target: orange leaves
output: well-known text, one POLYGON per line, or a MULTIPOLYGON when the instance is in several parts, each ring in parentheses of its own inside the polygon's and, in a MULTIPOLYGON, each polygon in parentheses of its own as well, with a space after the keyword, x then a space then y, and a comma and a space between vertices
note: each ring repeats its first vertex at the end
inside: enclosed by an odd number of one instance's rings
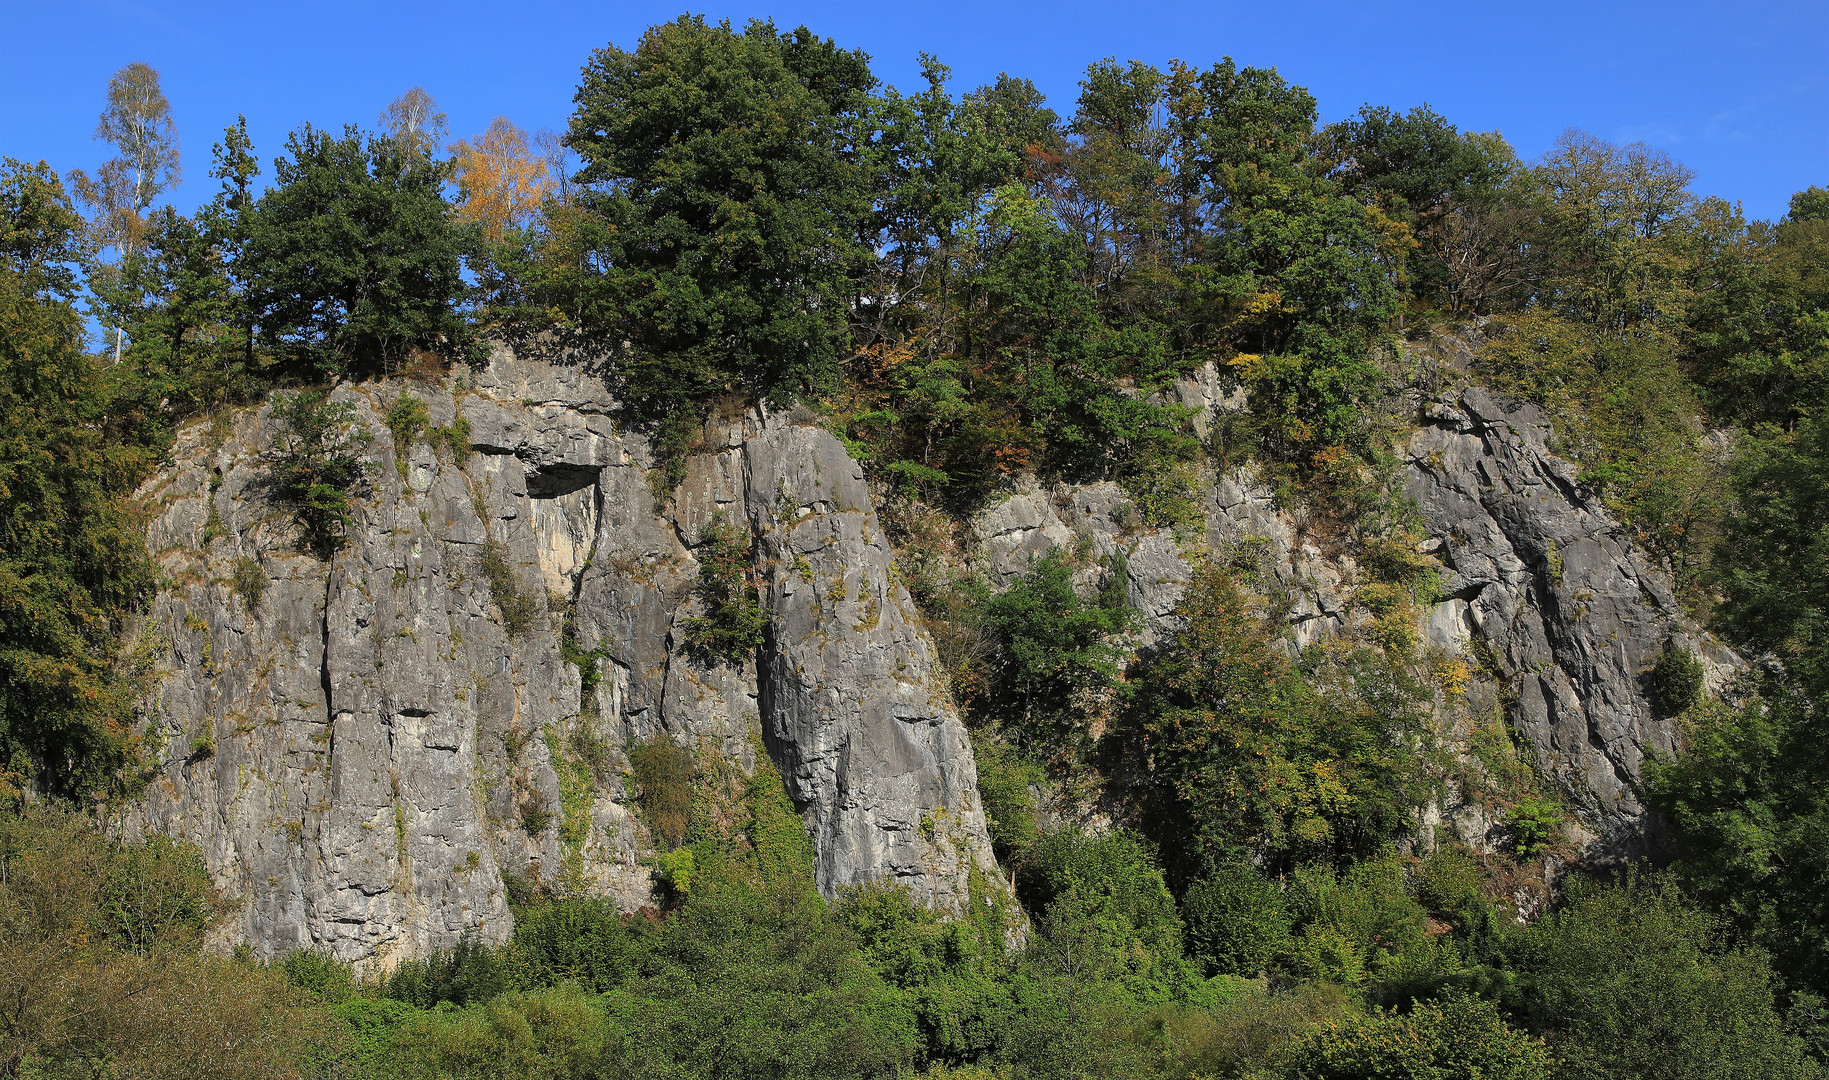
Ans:
POLYGON ((505 117, 497 117, 474 143, 467 139, 454 144, 460 199, 457 213, 465 220, 479 223, 488 241, 500 242, 510 230, 522 227, 530 221, 553 186, 546 161, 535 153, 525 132, 505 117))

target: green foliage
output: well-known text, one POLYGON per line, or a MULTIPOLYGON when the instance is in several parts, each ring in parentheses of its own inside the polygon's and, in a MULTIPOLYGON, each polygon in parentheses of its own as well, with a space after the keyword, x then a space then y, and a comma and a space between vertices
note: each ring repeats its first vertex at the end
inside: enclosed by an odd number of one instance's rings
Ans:
POLYGON ((1291 922, 1286 910, 1282 890, 1248 863, 1225 863, 1189 888, 1180 907, 1187 924, 1188 952, 1204 964, 1208 975, 1225 974, 1253 977, 1262 973, 1271 961, 1283 953, 1289 938, 1291 922))
POLYGON ((1535 797, 1527 797, 1517 801, 1512 807, 1506 823, 1511 835, 1514 853, 1522 857, 1532 857, 1557 838, 1564 819, 1560 806, 1552 800, 1535 797))
POLYGON ((752 543, 747 531, 719 519, 702 531, 695 553, 698 563, 698 596, 705 613, 687 620, 685 630, 688 646, 710 661, 741 666, 763 642, 769 622, 768 613, 762 609, 752 566, 752 543))
POLYGON ((200 853, 195 847, 156 834, 139 843, 114 847, 106 873, 97 884, 96 900, 100 910, 103 934, 120 949, 146 957, 159 951, 196 948, 215 912, 214 893, 200 853))
POLYGON ((1829 979, 1829 907, 1820 884, 1829 868, 1819 841, 1829 810, 1817 781, 1821 747, 1804 704, 1794 697, 1779 697, 1774 701, 1752 701, 1739 708, 1711 702, 1692 710, 1683 757, 1651 767, 1649 801, 1669 824, 1678 855, 1675 872, 1692 891, 1768 951, 1795 987, 1814 989, 1829 979))
POLYGON ((1194 881, 1212 867, 1240 857, 1279 870, 1318 855, 1368 854, 1409 827, 1408 813, 1417 783, 1414 758, 1402 749, 1405 720, 1403 687, 1364 657, 1340 676, 1345 684, 1323 696, 1272 647, 1260 617, 1220 565, 1210 562, 1197 572, 1176 608, 1180 623, 1143 672, 1121 736, 1139 771, 1137 786, 1149 832, 1163 844, 1173 878, 1194 881))
POLYGON ((659 853, 656 857, 656 877, 668 896, 675 904, 689 896, 697 872, 692 848, 686 847, 672 851, 659 853))
POLYGON ((416 349, 452 359, 472 360, 477 348, 475 335, 458 308, 466 289, 461 276, 461 259, 471 240, 452 215, 442 193, 448 168, 387 139, 363 136, 351 126, 338 138, 308 125, 288 136, 286 157, 275 159, 276 183, 244 216, 236 274, 246 282, 246 300, 264 344, 292 368, 308 375, 391 373, 404 365, 416 349))
POLYGON ((613 1074, 638 1077, 691 1075, 705 1078, 894 1076, 909 1066, 915 1040, 911 1019, 889 988, 858 959, 852 937, 828 920, 822 901, 794 888, 764 889, 740 877, 715 876, 700 879, 689 899, 666 924, 639 979, 605 1001, 611 1027, 605 1050, 613 1074))
POLYGON ((515 908, 515 931, 507 961, 516 973, 516 985, 527 988, 573 983, 593 992, 605 993, 623 986, 637 971, 656 926, 645 917, 620 915, 612 901, 599 897, 556 899, 547 897, 536 903, 515 908))
POLYGON ((1381 982, 1401 985, 1413 980, 1418 969, 1430 969, 1440 959, 1427 935, 1426 914, 1410 895, 1404 861, 1388 855, 1355 863, 1339 873, 1320 865, 1301 868, 1293 876, 1286 901, 1297 931, 1284 961, 1298 977, 1316 978, 1370 991, 1382 991, 1381 982))
POLYGON ((1497 133, 1464 133, 1424 104, 1403 115, 1388 108, 1368 105, 1353 117, 1329 126, 1324 132, 1339 163, 1337 175, 1344 191, 1408 228, 1418 249, 1405 264, 1404 286, 1413 297, 1456 313, 1484 308, 1492 298, 1487 253, 1481 250, 1482 228, 1501 213, 1506 183, 1519 167, 1513 151, 1497 133))
POLYGON ((522 1077, 582 1078, 603 1075, 607 1025, 602 1002, 582 989, 568 986, 537 993, 502 995, 462 1011, 421 1017, 402 1025, 391 1041, 393 1075, 405 1078, 463 1078, 467 1080, 505 1080, 522 1077))
POLYGON ((655 840, 669 850, 676 848, 684 841, 692 805, 694 766, 691 750, 675 745, 663 737, 630 746, 628 753, 640 808, 655 840))
POLYGON ((354 996, 357 984, 351 965, 337 960, 327 953, 306 949, 295 949, 285 954, 276 965, 289 984, 322 1000, 333 1003, 345 1001, 354 996))
POLYGON ((1686 712, 1706 695, 1705 668, 1696 655, 1672 641, 1667 641, 1648 679, 1654 699, 1667 715, 1676 716, 1686 712))
POLYGON ((743 828, 760 880, 773 886, 814 889, 815 850, 800 814, 790 797, 782 778, 770 761, 762 759, 746 783, 744 801, 748 819, 743 828))
POLYGON ((268 580, 267 572, 256 559, 248 557, 238 558, 230 584, 232 591, 242 599, 245 610, 250 615, 256 611, 264 595, 268 580))
POLYGON ((981 620, 998 645, 989 707, 1024 750, 1060 761, 1089 753, 1094 723, 1108 720, 1114 709, 1123 652, 1115 640, 1133 625, 1134 613, 1116 596, 1089 603, 1074 592, 1073 571, 1058 550, 1039 557, 1009 588, 985 601, 981 620))
POLYGON ((368 466, 365 453, 372 439, 366 428, 354 422, 355 410, 347 403, 330 401, 327 392, 305 390, 276 397, 271 414, 277 428, 265 457, 267 486, 277 500, 291 508, 303 532, 302 546, 327 560, 345 543, 348 527, 353 521, 351 509, 367 478, 368 466))
POLYGON ((1039 914, 1033 960, 1043 968, 1077 983, 1104 981, 1115 983, 1129 999, 1142 1002, 1163 1002, 1188 995, 1199 977, 1182 958, 1182 923, 1153 853, 1138 836, 1121 830, 1091 835, 1069 827, 1039 839, 1018 871, 1018 889, 1028 907, 1039 914))
POLYGON ((402 960, 388 975, 382 987, 387 997, 423 1008, 430 1008, 444 1002, 460 1005, 485 1002, 511 989, 514 984, 514 973, 504 956, 468 935, 461 937, 453 952, 433 955, 421 960, 402 960))
POLYGON ((544 608, 542 599, 522 583, 521 577, 510 562, 508 547, 497 540, 490 539, 485 542, 481 555, 481 568, 490 588, 490 595, 501 617, 502 626, 510 637, 517 636, 532 628, 544 608))
POLYGON ((396 469, 402 480, 406 477, 406 456, 412 441, 431 430, 429 415, 424 401, 410 394, 403 393, 389 407, 385 417, 386 424, 392 436, 392 446, 396 469))
POLYGON ((611 268, 580 283, 582 323, 633 345, 618 371, 629 408, 656 428, 658 446, 676 484, 683 455, 711 399, 731 392, 777 401, 830 387, 849 335, 844 314, 851 295, 845 272, 861 255, 857 237, 868 209, 868 177, 856 157, 867 137, 860 125, 875 81, 863 52, 847 52, 803 29, 782 34, 770 22, 752 22, 743 32, 690 15, 649 29, 633 52, 610 46, 595 52, 584 70, 567 142, 583 158, 583 199, 595 214, 587 243, 591 263, 611 268))
POLYGON ((1309 1036, 1295 1052, 1295 1075, 1307 1080, 1533 1080, 1546 1080, 1557 1075, 1554 1056, 1541 1040, 1511 1029, 1491 1002, 1456 993, 1438 1003, 1420 1002, 1407 1013, 1378 1013, 1331 1025, 1309 1036))
POLYGON ((147 450, 112 425, 113 403, 103 367, 82 352, 83 326, 72 302, 77 218, 54 172, 7 159, 0 169, 0 790, 17 792, 32 782, 67 795, 105 790, 136 754, 129 707, 133 688, 114 664, 118 631, 152 584, 143 538, 123 502, 154 463, 147 450))
POLYGON ((1720 550, 1719 578, 1727 596, 1721 623, 1737 640, 1778 657, 1802 691, 1819 700, 1829 699, 1829 666, 1822 646, 1829 640, 1829 475, 1829 419, 1813 418, 1801 422, 1791 434, 1766 429, 1746 442, 1736 460, 1733 476, 1737 510, 1720 550))
POLYGON ((978 787, 995 853, 1004 864, 1020 861, 1023 853, 1039 834, 1033 788, 1046 785, 1046 771, 1038 762, 1020 750, 998 741, 992 733, 979 728, 971 733, 978 776, 978 787))
POLYGON ((327 1056, 341 1040, 329 1016, 289 988, 282 976, 229 960, 201 956, 198 947, 213 911, 209 884, 197 849, 161 837, 146 844, 110 842, 88 816, 56 803, 0 809, 0 992, 7 1004, 0 1014, 0 1068, 24 1076, 207 1076, 251 1080, 285 1074, 309 1055, 327 1056))
POLYGON ((1784 1033, 1774 1003, 1773 975, 1763 953, 1725 945, 1717 919, 1697 909, 1673 887, 1650 880, 1577 891, 1566 908, 1548 917, 1514 944, 1512 961, 1521 977, 1508 1011, 1531 1030, 1550 1035, 1565 1077, 1658 1077, 1732 1078, 1817 1076, 1819 1068, 1804 1056, 1800 1041, 1784 1033))

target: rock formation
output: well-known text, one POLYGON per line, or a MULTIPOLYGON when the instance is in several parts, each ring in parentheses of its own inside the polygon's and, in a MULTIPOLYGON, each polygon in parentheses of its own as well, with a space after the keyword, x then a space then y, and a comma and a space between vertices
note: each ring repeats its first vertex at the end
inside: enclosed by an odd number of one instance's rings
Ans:
MULTIPOLYGON (((748 412, 709 423, 679 487, 657 508, 647 440, 615 426, 610 392, 585 364, 521 357, 502 347, 481 370, 423 384, 394 379, 334 391, 374 436, 374 469, 343 548, 326 561, 300 551, 291 517, 262 493, 263 457, 276 423, 270 406, 181 434, 174 464, 142 493, 163 585, 138 634, 158 665, 143 720, 157 768, 135 822, 198 842, 221 888, 243 906, 232 932, 265 957, 308 946, 368 965, 449 947, 466 933, 497 942, 508 934, 507 878, 614 897, 626 910, 650 902, 652 838, 634 810, 625 747, 660 738, 749 772, 766 759, 778 768, 813 840, 820 889, 893 879, 933 906, 957 910, 992 862, 969 742, 892 560, 860 467, 828 432, 795 413, 748 412), (708 659, 687 648, 687 622, 699 614, 697 551, 713 529, 734 526, 751 541, 767 641, 742 665, 708 659), (436 438, 389 439, 386 412, 405 393, 424 399, 436 438)), ((1648 699, 1642 678, 1669 641, 1701 653, 1718 684, 1739 662, 1682 618, 1666 574, 1633 546, 1548 447, 1542 415, 1475 389, 1430 406, 1406 450, 1407 484, 1446 584, 1418 630, 1437 651, 1476 658, 1513 729, 1575 813, 1580 838, 1604 854, 1642 850, 1647 821, 1636 792, 1647 753, 1675 750, 1676 732, 1648 699)), ((1203 527, 1142 528, 1117 484, 1020 485, 973 520, 968 556, 999 585, 1057 546, 1123 560, 1081 560, 1083 585, 1121 565, 1130 602, 1144 613, 1143 650, 1167 626, 1199 551, 1256 564, 1263 588, 1280 593, 1292 651, 1364 626, 1360 569, 1239 467, 1206 474, 1203 527)), ((1179 388, 1202 428, 1243 403, 1210 368, 1179 388)), ((1479 807, 1446 805, 1425 816, 1480 844, 1496 824, 1479 807)))
POLYGON ((891 562, 858 466, 826 431, 782 415, 737 417, 711 427, 673 498, 657 511, 646 440, 615 429, 608 390, 581 365, 522 359, 502 347, 473 380, 345 385, 333 393, 375 437, 375 467, 344 547, 326 562, 300 552, 290 516, 262 495, 262 455, 275 426, 271 408, 244 411, 225 430, 194 426, 179 437, 175 464, 142 493, 163 586, 139 632, 159 662, 143 720, 158 771, 134 814, 139 824, 198 842, 221 888, 243 905, 235 932, 264 957, 307 946, 369 965, 452 946, 463 933, 498 942, 510 931, 503 874, 615 897, 627 909, 649 902, 651 839, 632 810, 623 747, 659 737, 752 769, 764 753, 777 764, 815 842, 820 888, 890 878, 941 908, 964 903, 972 873, 993 870, 969 742, 891 562), (748 527, 771 631, 756 660, 735 666, 688 654, 683 625, 698 612, 696 547, 715 521, 748 527), (403 392, 423 398, 436 430, 466 424, 475 452, 459 460, 422 438, 394 446, 383 417, 403 392))

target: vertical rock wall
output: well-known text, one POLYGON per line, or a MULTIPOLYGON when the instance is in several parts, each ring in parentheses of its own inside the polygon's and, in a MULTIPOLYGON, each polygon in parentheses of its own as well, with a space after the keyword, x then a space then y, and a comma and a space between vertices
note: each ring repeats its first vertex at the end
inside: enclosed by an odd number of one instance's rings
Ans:
POLYGON ((219 885, 242 906, 233 933, 265 957, 308 946, 368 965, 449 947, 465 932, 496 942, 510 931, 503 874, 614 897, 627 909, 648 902, 650 838, 633 811, 621 751, 631 741, 661 737, 751 769, 764 752, 777 762, 815 842, 820 888, 891 878, 943 908, 963 903, 974 871, 993 870, 969 744, 899 583, 856 465, 823 429, 752 415, 713 429, 665 511, 655 509, 646 441, 614 429, 607 390, 580 365, 519 359, 502 348, 473 383, 384 381, 335 391, 376 438, 371 489, 358 502, 347 545, 326 562, 299 552, 290 518, 263 495, 261 455, 274 434, 270 409, 246 411, 225 428, 192 427, 181 435, 173 464, 142 491, 163 587, 138 634, 159 668, 143 721, 158 771, 133 815, 138 824, 198 842, 219 885), (750 527, 771 632, 756 661, 733 667, 687 655, 682 625, 697 613, 695 544, 716 519, 750 527), (402 392, 425 399, 436 428, 466 420, 476 451, 460 462, 421 439, 395 447, 382 417, 402 392))

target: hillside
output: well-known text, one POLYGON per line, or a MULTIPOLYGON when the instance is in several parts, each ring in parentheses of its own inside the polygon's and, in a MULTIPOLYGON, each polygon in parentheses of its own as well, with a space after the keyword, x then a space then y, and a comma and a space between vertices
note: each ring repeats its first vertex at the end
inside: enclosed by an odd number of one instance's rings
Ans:
POLYGON ((381 133, 296 131, 264 189, 244 122, 215 147, 219 198, 190 218, 153 203, 176 169, 175 131, 150 67, 123 68, 109 92, 119 157, 93 177, 7 161, 0 184, 0 1060, 17 1076, 888 1077, 1817 1077, 1829 1043, 1820 774, 1829 453, 1829 193, 1800 191, 1784 221, 1750 223, 1663 153, 1570 132, 1536 162, 1423 108, 1319 124, 1314 99, 1269 68, 1094 63, 1066 117, 1016 77, 955 95, 937 62, 917 95, 878 85, 865 56, 808 33, 680 19, 589 57, 564 138, 541 142, 504 121, 449 148, 424 90, 394 102, 381 133))

